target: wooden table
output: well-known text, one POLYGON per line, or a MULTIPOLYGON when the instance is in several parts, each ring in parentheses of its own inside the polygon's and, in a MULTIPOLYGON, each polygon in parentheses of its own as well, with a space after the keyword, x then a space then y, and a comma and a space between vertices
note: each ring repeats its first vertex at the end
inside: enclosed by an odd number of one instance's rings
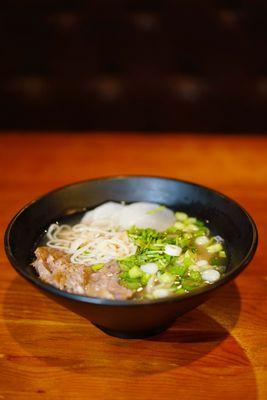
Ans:
POLYGON ((100 176, 120 174, 149 174, 167 176, 195 181, 222 191, 242 204, 253 216, 259 228, 260 241, 257 253, 253 261, 236 281, 226 286, 207 303, 177 320, 176 324, 165 333, 145 340, 125 340, 107 336, 81 317, 65 309, 47 298, 16 274, 9 264, 1 247, 0 258, 0 399, 92 399, 96 400, 121 399, 247 399, 267 399, 267 277, 265 248, 267 235, 267 136, 225 136, 158 134, 18 134, 0 135, 0 158, 1 182, 0 211, 1 241, 6 227, 13 214, 26 203, 45 192, 74 181, 100 176))

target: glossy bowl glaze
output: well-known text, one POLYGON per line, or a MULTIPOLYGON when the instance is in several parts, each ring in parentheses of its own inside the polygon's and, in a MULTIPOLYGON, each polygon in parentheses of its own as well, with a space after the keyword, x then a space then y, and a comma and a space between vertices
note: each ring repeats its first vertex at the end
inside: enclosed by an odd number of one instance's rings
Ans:
POLYGON ((227 197, 213 190, 194 183, 165 178, 142 176, 127 176, 102 178, 75 183, 53 191, 25 206, 13 219, 6 230, 5 239, 5 245, 6 253, 13 267, 25 278, 46 294, 62 304, 87 318, 95 325, 109 334, 121 337, 143 337, 155 334, 164 330, 174 322, 177 317, 198 306, 215 293, 218 288, 235 278, 250 262, 256 250, 257 244, 257 230, 255 224, 246 211, 235 202, 227 197), (124 301, 87 297, 62 291, 41 281, 31 265, 34 258, 34 250, 42 234, 49 224, 67 215, 95 207, 107 201, 124 201, 128 203, 140 201, 154 202, 162 204, 174 210, 181 210, 202 220, 207 220, 212 233, 222 236, 225 240, 227 250, 230 255, 227 272, 223 278, 214 284, 187 294, 159 300, 149 300, 138 302, 131 300, 124 301))

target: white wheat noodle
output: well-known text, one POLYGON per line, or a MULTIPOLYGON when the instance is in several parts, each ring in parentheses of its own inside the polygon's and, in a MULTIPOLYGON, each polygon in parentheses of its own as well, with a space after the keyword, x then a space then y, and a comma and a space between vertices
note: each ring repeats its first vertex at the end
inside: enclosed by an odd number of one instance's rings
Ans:
POLYGON ((53 224, 49 227, 47 234, 48 241, 47 246, 66 252, 71 256, 71 262, 90 266, 101 263, 106 263, 115 259, 123 258, 131 255, 136 252, 136 247, 132 241, 128 236, 126 231, 119 230, 111 226, 104 227, 102 224, 101 227, 85 225, 80 223, 73 226, 53 224))

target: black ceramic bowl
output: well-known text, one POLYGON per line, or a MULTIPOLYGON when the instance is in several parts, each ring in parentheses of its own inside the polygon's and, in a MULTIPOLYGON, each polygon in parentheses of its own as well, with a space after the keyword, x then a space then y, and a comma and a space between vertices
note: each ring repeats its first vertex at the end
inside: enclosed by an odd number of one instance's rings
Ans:
POLYGON ((21 210, 10 223, 6 231, 5 238, 6 253, 11 263, 20 274, 55 300, 86 317, 106 333, 121 337, 145 337, 162 331, 172 324, 177 317, 198 306, 213 294, 220 287, 236 277, 250 262, 256 250, 257 244, 257 232, 255 224, 247 212, 236 203, 227 197, 215 191, 199 185, 173 179, 155 177, 131 176, 129 177, 117 177, 89 180, 67 186, 51 192, 31 203, 21 210), (90 208, 110 200, 117 201, 135 202, 139 201, 156 202, 176 210, 182 210, 200 219, 209 221, 209 227, 213 233, 223 237, 230 255, 227 273, 220 281, 192 293, 166 299, 137 302, 132 300, 124 301, 96 298, 67 293, 45 283, 40 280, 31 266, 34 256, 34 249, 40 237, 49 224, 66 215, 90 208))

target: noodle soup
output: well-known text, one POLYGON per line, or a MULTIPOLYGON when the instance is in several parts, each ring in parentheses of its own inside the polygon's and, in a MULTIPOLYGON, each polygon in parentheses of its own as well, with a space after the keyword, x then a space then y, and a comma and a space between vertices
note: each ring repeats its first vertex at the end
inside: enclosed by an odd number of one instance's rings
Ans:
POLYGON ((53 224, 49 227, 45 237, 44 245, 37 248, 35 252, 36 258, 33 265, 39 275, 40 279, 63 290, 88 296, 125 300, 130 299, 155 299, 187 293, 206 285, 210 285, 219 280, 225 271, 227 258, 223 239, 219 236, 212 236, 205 223, 183 212, 175 212, 161 205, 150 203, 135 203, 128 205, 112 202, 108 202, 84 214, 80 220, 73 224, 53 224))

